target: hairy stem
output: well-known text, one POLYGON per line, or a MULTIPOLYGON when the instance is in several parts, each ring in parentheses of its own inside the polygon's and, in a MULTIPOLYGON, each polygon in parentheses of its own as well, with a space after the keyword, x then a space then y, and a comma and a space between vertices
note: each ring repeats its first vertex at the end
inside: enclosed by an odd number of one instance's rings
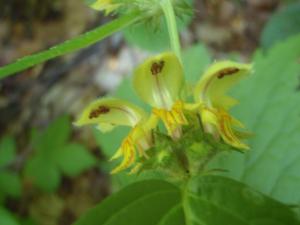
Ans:
POLYGON ((57 45, 53 47, 48 50, 44 51, 19 59, 15 62, 11 64, 4 66, 0 68, 0 80, 8 76, 26 69, 31 67, 37 64, 42 63, 48 60, 76 51, 89 46, 96 43, 128 26, 141 19, 141 15, 137 13, 131 13, 133 14, 126 15, 112 21, 100 27, 69 40, 61 44, 57 45))
POLYGON ((181 55, 181 49, 180 44, 179 35, 177 27, 176 18, 173 6, 171 0, 162 0, 160 3, 165 16, 169 33, 171 48, 175 53, 181 62, 182 62, 181 55))

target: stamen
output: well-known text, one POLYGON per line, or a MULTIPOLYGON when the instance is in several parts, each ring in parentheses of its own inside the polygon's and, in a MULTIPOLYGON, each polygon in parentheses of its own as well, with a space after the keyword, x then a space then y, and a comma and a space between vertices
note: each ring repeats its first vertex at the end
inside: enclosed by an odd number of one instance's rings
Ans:
POLYGON ((158 62, 154 62, 151 67, 151 71, 152 75, 157 75, 162 72, 163 68, 164 68, 165 62, 162 60, 158 62))
POLYGON ((89 116, 90 119, 97 118, 99 115, 108 113, 110 110, 108 107, 104 106, 99 106, 99 107, 91 112, 89 116))
POLYGON ((226 76, 232 75, 240 71, 238 70, 240 69, 233 67, 229 68, 226 68, 218 72, 217 75, 218 78, 221 79, 226 76))

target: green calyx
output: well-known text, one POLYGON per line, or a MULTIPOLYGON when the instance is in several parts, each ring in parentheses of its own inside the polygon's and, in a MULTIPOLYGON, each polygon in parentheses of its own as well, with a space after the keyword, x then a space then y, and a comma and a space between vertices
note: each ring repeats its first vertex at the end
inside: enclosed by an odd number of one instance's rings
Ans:
POLYGON ((226 144, 221 142, 217 142, 210 134, 204 133, 200 125, 189 125, 182 127, 184 135, 179 139, 175 141, 164 133, 158 130, 154 132, 155 146, 148 150, 147 151, 148 158, 139 159, 138 163, 140 164, 139 170, 135 172, 140 173, 149 170, 153 170, 161 172, 171 179, 180 182, 196 175, 207 173, 211 171, 208 167, 210 161, 217 155, 223 152, 228 152, 234 150, 226 144))

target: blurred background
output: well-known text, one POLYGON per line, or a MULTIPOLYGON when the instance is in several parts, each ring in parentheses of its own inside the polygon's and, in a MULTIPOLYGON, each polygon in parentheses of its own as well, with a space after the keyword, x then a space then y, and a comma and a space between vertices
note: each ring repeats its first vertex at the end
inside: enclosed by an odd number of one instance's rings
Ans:
MULTIPOLYGON (((133 68, 147 56, 168 48, 168 35, 163 24, 162 27, 154 30, 146 26, 134 26, 84 50, 55 59, 0 81, 0 225, 68 225, 75 221, 80 215, 128 181, 109 177, 111 165, 106 161, 119 144, 124 131, 110 135, 101 135, 92 128, 74 129, 72 122, 84 107, 91 101, 98 97, 116 93, 123 96, 131 96, 129 77, 133 68)), ((183 48, 198 44, 200 55, 209 52, 214 60, 228 57, 248 62, 257 48, 268 49, 274 44, 300 31, 300 1, 266 0, 194 0, 194 14, 189 18, 179 18, 183 48)), ((45 49, 114 19, 91 9, 81 1, 67 0, 0 0, 0 66, 10 63, 20 57, 45 49)), ((199 59, 200 64, 206 61, 204 57, 199 59)))

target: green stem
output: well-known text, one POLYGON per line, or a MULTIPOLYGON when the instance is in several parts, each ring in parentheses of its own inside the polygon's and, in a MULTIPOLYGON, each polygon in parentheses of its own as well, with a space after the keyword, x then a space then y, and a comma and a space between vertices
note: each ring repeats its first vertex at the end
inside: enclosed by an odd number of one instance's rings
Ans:
POLYGON ((188 186, 189 181, 188 179, 184 185, 181 190, 182 198, 182 204, 185 220, 185 225, 191 225, 192 223, 189 218, 190 216, 190 209, 188 203, 188 190, 187 186, 188 186))
POLYGON ((168 29, 169 33, 170 40, 171 46, 172 49, 180 60, 182 63, 181 54, 181 49, 180 44, 179 35, 177 27, 176 18, 173 6, 171 0, 162 0, 160 4, 164 13, 167 24, 168 29))
POLYGON ((8 76, 21 71, 25 69, 29 68, 35 65, 46 61, 53 58, 76 51, 89 46, 109 36, 132 24, 141 18, 139 13, 131 13, 133 14, 126 15, 112 21, 102 26, 72 39, 68 40, 61 44, 57 45, 53 47, 48 50, 44 51, 22 58, 11 64, 6 65, 0 68, 0 80, 8 76))

